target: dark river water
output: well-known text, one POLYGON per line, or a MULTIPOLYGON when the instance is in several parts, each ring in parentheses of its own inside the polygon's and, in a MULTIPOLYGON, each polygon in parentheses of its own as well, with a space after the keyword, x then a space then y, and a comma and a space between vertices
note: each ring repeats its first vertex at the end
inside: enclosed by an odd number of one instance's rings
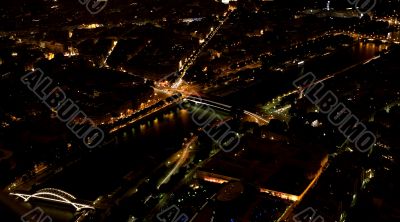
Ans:
POLYGON ((132 173, 136 176, 143 175, 148 171, 159 165, 161 160, 166 158, 174 152, 181 148, 184 137, 188 137, 197 127, 191 120, 190 114, 187 110, 183 110, 175 107, 167 110, 161 114, 145 120, 140 123, 124 128, 115 135, 116 142, 101 150, 97 150, 86 156, 77 164, 73 166, 49 180, 42 186, 59 188, 86 200, 94 200, 99 196, 112 191, 119 186, 124 176, 133 171, 138 171, 132 173))
MULTIPOLYGON (((63 190, 73 195, 79 199, 93 201, 103 195, 109 194, 124 183, 124 177, 133 177, 134 181, 138 181, 148 176, 156 168, 172 154, 182 148, 185 136, 187 139, 192 131, 194 134, 198 127, 192 120, 192 114, 188 110, 179 108, 178 105, 138 123, 125 128, 115 135, 116 142, 103 149, 97 150, 84 157, 76 164, 64 170, 39 186, 34 188, 34 190, 47 187, 55 188, 63 190)), ((65 211, 63 218, 72 218, 72 213, 65 211)), ((214 115, 222 116, 227 114, 218 112, 214 115)), ((61 213, 56 209, 50 212, 61 213)))

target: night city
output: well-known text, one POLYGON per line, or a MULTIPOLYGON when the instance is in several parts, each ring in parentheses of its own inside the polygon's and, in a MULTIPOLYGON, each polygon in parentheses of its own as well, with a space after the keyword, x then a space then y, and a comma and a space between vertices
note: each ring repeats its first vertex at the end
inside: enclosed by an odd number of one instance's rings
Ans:
POLYGON ((13 0, 0 2, 0 222, 400 222, 400 0, 13 0))

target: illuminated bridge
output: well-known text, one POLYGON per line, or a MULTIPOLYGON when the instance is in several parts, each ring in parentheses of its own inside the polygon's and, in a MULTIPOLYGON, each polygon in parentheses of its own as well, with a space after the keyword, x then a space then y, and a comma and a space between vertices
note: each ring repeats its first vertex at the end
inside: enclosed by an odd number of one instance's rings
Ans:
POLYGON ((95 209, 94 207, 88 204, 85 204, 77 201, 77 198, 70 194, 64 191, 58 189, 52 188, 44 188, 31 195, 27 194, 19 193, 10 193, 10 195, 15 196, 21 198, 26 202, 33 199, 43 200, 72 206, 77 210, 75 211, 79 211, 83 209, 95 209))
MULTIPOLYGON (((202 98, 198 97, 191 96, 187 96, 187 97, 183 99, 189 101, 196 103, 197 104, 202 104, 207 106, 212 107, 226 111, 230 112, 231 110, 232 112, 232 106, 228 105, 202 98)), ((268 123, 269 121, 261 116, 254 113, 250 112, 246 110, 243 110, 243 113, 254 118, 258 121, 265 123, 268 123)))
POLYGON ((231 106, 217 102, 213 101, 198 97, 191 96, 187 96, 187 97, 183 99, 189 101, 196 103, 197 104, 202 104, 207 106, 212 107, 226 111, 230 112, 232 108, 232 106, 231 106))

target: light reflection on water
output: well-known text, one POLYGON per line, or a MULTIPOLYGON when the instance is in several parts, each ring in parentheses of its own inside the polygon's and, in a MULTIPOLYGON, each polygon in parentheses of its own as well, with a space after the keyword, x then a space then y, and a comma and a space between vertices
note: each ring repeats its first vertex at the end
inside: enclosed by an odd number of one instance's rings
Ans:
MULTIPOLYGON (((91 201, 97 199, 100 195, 104 195, 111 192, 122 184, 123 178, 127 175, 132 172, 140 178, 144 176, 176 151, 180 149, 184 138, 190 136, 190 133, 196 131, 198 127, 191 119, 191 113, 187 110, 175 108, 171 108, 163 113, 121 130, 116 136, 118 143, 109 146, 109 148, 95 152, 81 161, 76 165, 65 170, 51 178, 35 190, 46 187, 52 187, 61 189, 72 194, 78 198, 91 201)), ((217 112, 215 115, 223 116, 224 114, 217 112)))
POLYGON ((388 45, 386 44, 380 44, 378 45, 374 43, 370 42, 365 42, 367 43, 361 42, 360 41, 357 45, 352 47, 353 53, 354 53, 360 57, 362 59, 368 59, 374 56, 375 56, 376 53, 386 49, 388 48, 388 45))

